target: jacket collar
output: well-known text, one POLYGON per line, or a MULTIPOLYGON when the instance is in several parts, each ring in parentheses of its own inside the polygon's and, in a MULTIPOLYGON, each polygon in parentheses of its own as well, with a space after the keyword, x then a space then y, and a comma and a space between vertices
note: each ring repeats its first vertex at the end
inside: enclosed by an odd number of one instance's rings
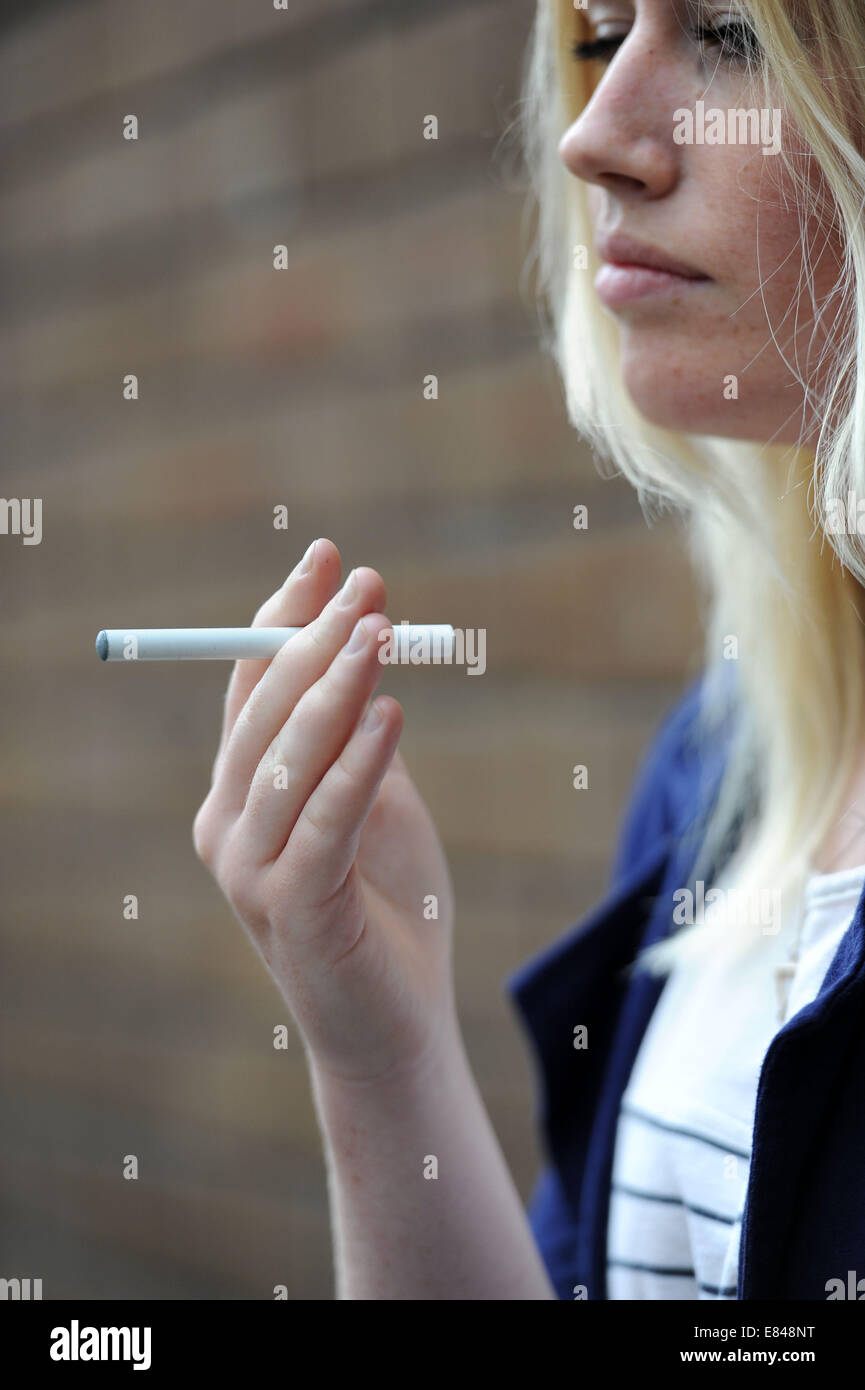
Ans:
MULTIPOLYGON (((689 843, 669 835, 657 841, 589 915, 512 976, 507 984, 525 1019, 540 1065, 539 1120, 577 1230, 576 1275, 593 1299, 606 1298, 606 1240, 614 1144, 621 1098, 665 980, 642 971, 629 979, 624 972, 639 950, 669 934, 673 891, 688 882, 693 855, 689 843), (573 1029, 582 1022, 588 1026, 589 1050, 575 1051, 573 1029)), ((738 1299, 777 1298, 780 1274, 796 1218, 796 1194, 806 1175, 805 1166, 828 1116, 835 1076, 857 1034, 861 1034, 865 975, 865 885, 856 910, 816 998, 779 1029, 767 1052, 759 1079, 751 1163, 741 1238, 738 1299)))
MULTIPOLYGON (((856 909, 815 999, 801 1009, 775 1035, 764 1058, 758 1084, 752 1152, 742 1229, 737 1298, 742 1299, 778 1298, 782 1274, 791 1265, 801 1195, 805 1192, 822 1138, 833 1124, 833 1098, 842 1070, 851 1065, 851 1050, 857 1042, 861 1050, 863 1010, 865 1003, 865 885, 856 909)), ((842 1119, 849 1129, 852 1118, 860 1123, 856 1143, 861 1142, 861 1115, 842 1119)), ((862 1068, 861 1051, 852 1064, 862 1068)))

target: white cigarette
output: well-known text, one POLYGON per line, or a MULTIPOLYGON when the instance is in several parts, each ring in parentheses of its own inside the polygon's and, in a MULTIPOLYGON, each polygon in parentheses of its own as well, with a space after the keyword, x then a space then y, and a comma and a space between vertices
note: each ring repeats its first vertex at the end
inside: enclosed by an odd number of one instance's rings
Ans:
MULTIPOLYGON (((286 642, 304 629, 300 627, 263 627, 211 628, 122 629, 100 631, 96 638, 96 652, 103 661, 236 659, 271 659, 286 642)), ((449 662, 453 653, 455 632, 451 625, 414 625, 404 622, 393 626, 395 659, 407 663, 410 649, 427 653, 421 660, 449 662), (418 642, 424 643, 422 648, 414 648, 418 642)))

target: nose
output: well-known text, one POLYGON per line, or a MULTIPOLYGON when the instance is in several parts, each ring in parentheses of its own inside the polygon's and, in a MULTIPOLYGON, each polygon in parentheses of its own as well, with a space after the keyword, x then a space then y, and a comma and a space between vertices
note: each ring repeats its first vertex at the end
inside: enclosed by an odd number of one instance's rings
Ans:
POLYGON ((682 148, 673 139, 675 99, 671 99, 670 71, 666 66, 659 67, 659 44, 641 40, 635 28, 623 43, 582 112, 561 138, 557 153, 568 170, 582 180, 623 196, 630 194, 653 199, 668 195, 677 183, 682 148))

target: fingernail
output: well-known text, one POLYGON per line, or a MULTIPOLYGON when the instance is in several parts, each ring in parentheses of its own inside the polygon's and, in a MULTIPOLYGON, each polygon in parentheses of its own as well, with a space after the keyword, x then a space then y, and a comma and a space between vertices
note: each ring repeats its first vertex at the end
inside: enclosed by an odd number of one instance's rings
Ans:
POLYGON ((350 638, 344 649, 347 654, 353 654, 358 652, 366 645, 367 637, 366 627, 362 620, 355 625, 350 638))
POLYGON ((381 723, 382 717, 381 711, 376 701, 372 701, 367 708, 361 723, 361 727, 365 732, 369 732, 373 730, 381 723))
POLYGON ((306 575, 312 570, 314 562, 314 557, 317 540, 311 543, 304 555, 293 571, 291 577, 301 577, 306 575))
POLYGON ((357 589, 357 585, 356 570, 353 568, 342 587, 337 600, 337 606, 342 607, 349 607, 354 600, 357 589))

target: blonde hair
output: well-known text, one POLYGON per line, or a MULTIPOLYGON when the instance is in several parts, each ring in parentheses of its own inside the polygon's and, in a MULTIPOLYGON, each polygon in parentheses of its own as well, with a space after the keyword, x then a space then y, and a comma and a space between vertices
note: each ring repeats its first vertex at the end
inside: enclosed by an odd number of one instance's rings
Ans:
MULTIPOLYGON (((786 107, 824 177, 820 194, 782 152, 802 221, 804 280, 811 287, 805 217, 829 213, 843 233, 844 263, 837 289, 838 318, 847 326, 831 336, 832 372, 818 408, 823 422, 816 447, 763 444, 661 430, 639 414, 624 387, 619 366, 617 328, 597 302, 589 273, 597 268, 585 186, 563 167, 557 142, 588 100, 590 75, 568 52, 583 20, 571 0, 540 0, 526 60, 520 118, 522 142, 538 213, 534 257, 543 344, 558 366, 570 421, 635 487, 647 521, 671 508, 685 515, 691 558, 704 600, 705 667, 696 733, 705 742, 725 736, 728 751, 717 796, 708 808, 692 879, 709 869, 724 844, 735 848, 717 883, 728 877, 745 897, 772 891, 798 903, 804 874, 837 815, 865 732, 865 670, 860 603, 865 566, 857 535, 837 534, 826 524, 831 499, 865 495, 865 165, 851 133, 865 128, 865 82, 850 83, 850 70, 865 71, 865 12, 852 0, 741 0, 738 8, 755 31, 764 55, 750 76, 763 82, 765 105, 786 107), (739 648, 732 675, 725 642, 734 635, 739 648), (574 267, 574 247, 584 248, 588 270, 574 267)), ((710 950, 755 946, 762 933, 740 929, 720 913, 707 925, 685 926, 643 954, 640 962, 657 971, 710 950)), ((808 402, 815 402, 813 370, 804 385, 808 402)))

